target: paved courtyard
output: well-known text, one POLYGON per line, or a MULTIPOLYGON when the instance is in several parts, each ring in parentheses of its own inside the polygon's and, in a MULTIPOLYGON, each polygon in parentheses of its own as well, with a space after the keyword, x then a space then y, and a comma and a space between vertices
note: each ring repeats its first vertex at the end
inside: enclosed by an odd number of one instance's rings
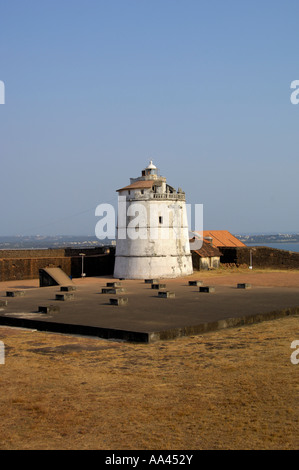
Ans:
POLYGON ((18 281, 0 284, 0 301, 6 301, 8 305, 0 307, 0 324, 33 328, 41 330, 97 336, 107 338, 143 342, 149 342, 161 339, 172 339, 179 336, 197 334, 207 331, 274 318, 299 312, 299 281, 292 276, 292 282, 269 282, 269 277, 244 275, 217 277, 206 277, 199 273, 185 278, 170 280, 159 280, 167 286, 161 289, 152 289, 151 285, 141 280, 121 280, 121 287, 126 291, 116 294, 102 293, 102 289, 107 287, 107 283, 119 280, 105 277, 74 279, 73 300, 56 300, 56 294, 62 294, 60 286, 46 287, 38 287, 38 281, 18 281), (189 285, 189 280, 203 280, 203 286, 214 286, 214 293, 199 292, 199 287, 189 285), (123 305, 110 305, 110 298, 126 297, 129 303, 123 305), (52 306, 59 307, 59 311, 54 313, 39 313, 39 306, 47 307, 52 306), (24 295, 19 297, 7 297, 7 291, 23 290, 24 295), (167 291, 175 293, 173 298, 160 298, 158 291, 167 291), (237 283, 251 283, 251 289, 237 289, 237 283))

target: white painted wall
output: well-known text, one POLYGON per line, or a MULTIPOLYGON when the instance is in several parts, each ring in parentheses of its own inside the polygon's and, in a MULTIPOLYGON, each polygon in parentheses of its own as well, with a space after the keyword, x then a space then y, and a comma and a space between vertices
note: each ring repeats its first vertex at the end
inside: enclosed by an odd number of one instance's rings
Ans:
POLYGON ((116 252, 114 278, 140 279, 155 278, 174 278, 191 274, 193 270, 189 242, 189 230, 188 226, 185 201, 181 199, 168 198, 152 199, 150 190, 144 190, 144 194, 141 194, 139 189, 131 192, 126 191, 120 192, 120 196, 126 196, 126 209, 127 217, 118 223, 118 233, 116 245, 116 252), (119 234, 123 236, 127 232, 126 238, 120 239, 119 234))

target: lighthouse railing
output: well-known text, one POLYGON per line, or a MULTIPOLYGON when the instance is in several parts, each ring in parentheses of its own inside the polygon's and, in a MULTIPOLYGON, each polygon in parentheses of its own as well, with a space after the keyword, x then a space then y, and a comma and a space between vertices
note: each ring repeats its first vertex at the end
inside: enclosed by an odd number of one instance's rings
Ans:
POLYGON ((159 199, 180 200, 185 200, 185 193, 151 193, 150 196, 153 199, 159 199))

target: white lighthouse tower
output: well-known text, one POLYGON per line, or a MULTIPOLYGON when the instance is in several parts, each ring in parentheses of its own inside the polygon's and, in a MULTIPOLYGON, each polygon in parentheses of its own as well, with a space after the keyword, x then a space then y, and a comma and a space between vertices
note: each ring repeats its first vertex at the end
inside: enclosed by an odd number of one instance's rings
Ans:
POLYGON ((193 272, 189 241, 189 234, 185 198, 185 194, 181 189, 177 191, 166 182, 166 178, 159 175, 159 171, 152 162, 142 171, 141 177, 130 179, 130 184, 118 190, 119 195, 118 218, 114 278, 130 279, 173 278, 189 275, 193 272))

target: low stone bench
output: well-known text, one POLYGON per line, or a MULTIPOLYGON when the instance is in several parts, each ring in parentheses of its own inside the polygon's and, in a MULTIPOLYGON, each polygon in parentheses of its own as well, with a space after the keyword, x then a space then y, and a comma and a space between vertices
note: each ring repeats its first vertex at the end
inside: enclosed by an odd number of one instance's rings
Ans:
POLYGON ((166 288, 166 284, 154 283, 151 285, 152 290, 153 289, 161 289, 166 288))
POLYGON ((175 293, 174 292, 166 291, 159 291, 158 294, 159 297, 164 298, 173 298, 175 297, 175 293))
POLYGON ((25 291, 20 290, 18 291, 7 291, 6 294, 7 297, 18 297, 23 296, 25 295, 25 291))
POLYGON ((120 282, 107 282, 106 285, 108 287, 116 288, 117 287, 121 287, 122 285, 122 283, 120 282))
POLYGON ((0 300, 0 307, 6 307, 8 303, 6 300, 0 300))
POLYGON ((215 292, 215 287, 207 286, 201 286, 203 287, 199 287, 199 292, 210 293, 215 292))
POLYGON ((203 285, 203 281, 199 281, 193 280, 195 281, 189 281, 189 286, 201 286, 203 285))
POLYGON ((155 284, 159 283, 159 280, 157 279, 145 279, 144 282, 148 284, 155 284))
POLYGON ((126 305, 128 302, 128 298, 123 297, 120 297, 116 298, 110 298, 110 304, 113 305, 126 305))
POLYGON ((51 305, 49 306, 39 306, 38 308, 38 312, 41 313, 46 314, 55 313, 59 313, 60 311, 60 307, 58 306, 51 305))
POLYGON ((60 294, 56 294, 56 300, 63 301, 73 300, 74 298, 74 294, 72 293, 66 292, 68 293, 60 294))
POLYGON ((75 291, 76 289, 76 287, 74 286, 61 286, 60 289, 60 291, 64 292, 75 291))
POLYGON ((237 284, 237 288, 242 289, 251 289, 252 285, 247 283, 239 283, 241 284, 237 284))
POLYGON ((117 294, 126 292, 126 289, 124 288, 102 288, 102 293, 105 294, 117 294))

